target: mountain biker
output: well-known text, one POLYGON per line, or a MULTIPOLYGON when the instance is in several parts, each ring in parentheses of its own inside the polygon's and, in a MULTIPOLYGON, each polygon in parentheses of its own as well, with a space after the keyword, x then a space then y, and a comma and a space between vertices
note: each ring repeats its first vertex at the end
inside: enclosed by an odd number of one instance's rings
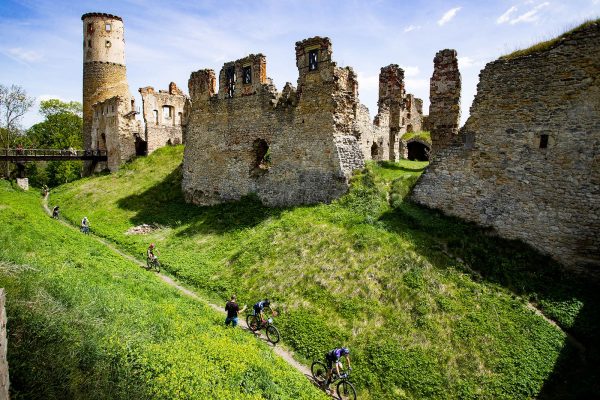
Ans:
POLYGON ((87 217, 84 217, 81 222, 81 231, 85 234, 89 234, 89 221, 87 217))
POLYGON ((225 308, 226 313, 227 311, 227 316, 225 320, 225 324, 227 327, 231 323, 232 327, 236 327, 238 323, 238 313, 245 311, 246 307, 245 304, 242 310, 239 309, 239 306, 236 301, 236 296, 232 295, 230 301, 226 303, 225 308))
POLYGON ((263 312, 265 307, 270 307, 270 301, 267 299, 258 302, 253 306, 254 314, 260 316, 261 322, 263 325, 265 321, 263 312))
MULTIPOLYGON (((151 243, 148 248, 147 251, 147 256, 148 260, 152 262, 156 262, 158 258, 157 257, 154 253, 155 249, 155 244, 153 243, 151 243)), ((159 252, 156 249, 157 253, 159 252)))
POLYGON ((54 207, 52 213, 52 218, 58 219, 59 217, 59 207, 58 205, 54 207))
POLYGON ((325 388, 329 390, 329 386, 334 368, 334 366, 338 376, 340 376, 340 366, 342 366, 341 357, 345 356, 347 362, 347 366, 349 371, 351 370, 350 357, 349 358, 350 351, 346 346, 341 348, 337 348, 332 350, 326 354, 325 359, 327 363, 327 377, 325 381, 325 388))

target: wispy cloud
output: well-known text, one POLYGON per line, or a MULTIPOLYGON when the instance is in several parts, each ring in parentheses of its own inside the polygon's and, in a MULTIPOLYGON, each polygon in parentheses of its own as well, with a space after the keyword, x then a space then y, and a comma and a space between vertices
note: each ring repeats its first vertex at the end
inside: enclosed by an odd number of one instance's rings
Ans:
POLYGON ((406 77, 413 77, 419 75, 420 70, 418 66, 401 66, 401 67, 404 71, 406 77))
POLYGON ((421 26, 419 25, 410 25, 406 27, 405 27, 404 31, 405 33, 410 32, 412 31, 421 29, 421 26))
POLYGON ((15 60, 20 61, 26 63, 32 63, 43 59, 43 55, 40 53, 32 50, 28 50, 18 47, 4 50, 3 52, 8 56, 15 60))
POLYGON ((463 7, 456 7, 449 10, 443 15, 441 19, 437 21, 438 25, 441 26, 445 25, 447 23, 453 19, 457 13, 463 7))
POLYGON ((461 69, 465 69, 473 67, 482 67, 486 63, 480 60, 476 60, 472 58, 467 56, 464 56, 460 57, 459 55, 458 60, 459 68, 461 69))
POLYGON ((510 21, 510 17, 514 12, 518 10, 519 9, 515 6, 511 6, 507 11, 497 18, 496 22, 498 23, 496 24, 502 24, 507 22, 510 21))
POLYGON ((532 22, 536 21, 539 17, 538 12, 542 9, 550 4, 549 2, 545 2, 536 6, 532 9, 524 13, 513 19, 508 22, 512 25, 523 22, 532 22))
POLYGON ((379 85, 379 79, 378 75, 369 75, 359 71, 357 73, 357 77, 359 84, 359 89, 362 90, 373 90, 378 89, 379 85))

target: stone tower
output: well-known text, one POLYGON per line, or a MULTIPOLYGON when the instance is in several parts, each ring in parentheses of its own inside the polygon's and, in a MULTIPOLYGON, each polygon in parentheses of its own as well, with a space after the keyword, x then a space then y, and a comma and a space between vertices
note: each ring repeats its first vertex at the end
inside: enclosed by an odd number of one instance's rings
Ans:
POLYGON ((83 22, 83 129, 84 147, 88 149, 93 148, 92 128, 93 110, 92 106, 97 103, 119 95, 126 100, 131 98, 126 77, 125 55, 124 26, 122 19, 114 15, 103 13, 86 13, 81 18, 83 22))

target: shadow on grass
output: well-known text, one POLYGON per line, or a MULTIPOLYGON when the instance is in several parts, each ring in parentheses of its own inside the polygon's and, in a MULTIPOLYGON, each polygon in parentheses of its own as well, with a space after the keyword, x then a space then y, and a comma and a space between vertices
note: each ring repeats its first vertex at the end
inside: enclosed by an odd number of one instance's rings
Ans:
POLYGON ((136 212, 135 216, 131 218, 131 222, 136 225, 147 224, 155 224, 172 227, 185 226, 176 236, 185 236, 199 234, 214 234, 243 229, 255 226, 269 218, 279 216, 284 209, 270 208, 263 205, 255 195, 246 196, 238 201, 219 205, 202 207, 185 203, 181 189, 182 174, 180 165, 168 175, 164 180, 142 193, 129 196, 118 201, 118 207, 136 212))
POLYGON ((377 164, 379 167, 392 170, 396 170, 408 172, 423 172, 428 165, 426 165, 420 168, 410 168, 391 161, 378 161, 377 164))
POLYGON ((550 258, 539 253, 528 245, 520 241, 503 239, 495 235, 492 230, 480 227, 409 202, 405 202, 379 217, 385 229, 398 233, 410 232, 419 253, 425 255, 436 268, 446 268, 448 256, 459 260, 465 271, 477 280, 490 282, 505 287, 515 294, 523 297, 534 304, 572 336, 565 343, 555 367, 537 397, 547 399, 569 399, 592 398, 600 392, 600 320, 598 313, 600 306, 600 296, 597 282, 586 277, 568 271, 550 258))

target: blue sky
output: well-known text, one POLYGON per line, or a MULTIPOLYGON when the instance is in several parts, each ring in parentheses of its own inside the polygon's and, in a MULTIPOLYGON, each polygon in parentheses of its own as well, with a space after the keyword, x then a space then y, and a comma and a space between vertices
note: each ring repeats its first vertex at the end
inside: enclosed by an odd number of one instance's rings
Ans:
MULTIPOLYGON (((439 49, 450 48, 457 49, 462 77, 462 119, 464 123, 476 91, 479 71, 489 62, 506 53, 555 36, 587 19, 600 17, 600 0, 528 0, 398 1, 387 0, 361 1, 344 0, 216 1, 122 0, 118 1, 0 0, 0 84, 19 84, 38 99, 53 98, 81 101, 82 79, 82 28, 81 15, 87 12, 104 12, 122 16, 125 25, 127 73, 131 92, 139 97, 137 89, 144 86, 166 89, 169 82, 174 81, 187 91, 187 81, 192 71, 209 67, 218 72, 224 62, 260 52, 267 56, 267 72, 280 91, 288 80, 296 85, 297 71, 295 64, 294 42, 312 36, 329 36, 333 43, 334 59, 342 66, 352 66, 358 75, 361 102, 367 105, 373 118, 376 111, 378 74, 381 67, 393 63, 405 68, 406 90, 424 100, 426 114, 428 109, 429 83, 433 67, 433 57, 439 49)), ((36 108, 23 119, 26 128, 41 119, 36 108)))

